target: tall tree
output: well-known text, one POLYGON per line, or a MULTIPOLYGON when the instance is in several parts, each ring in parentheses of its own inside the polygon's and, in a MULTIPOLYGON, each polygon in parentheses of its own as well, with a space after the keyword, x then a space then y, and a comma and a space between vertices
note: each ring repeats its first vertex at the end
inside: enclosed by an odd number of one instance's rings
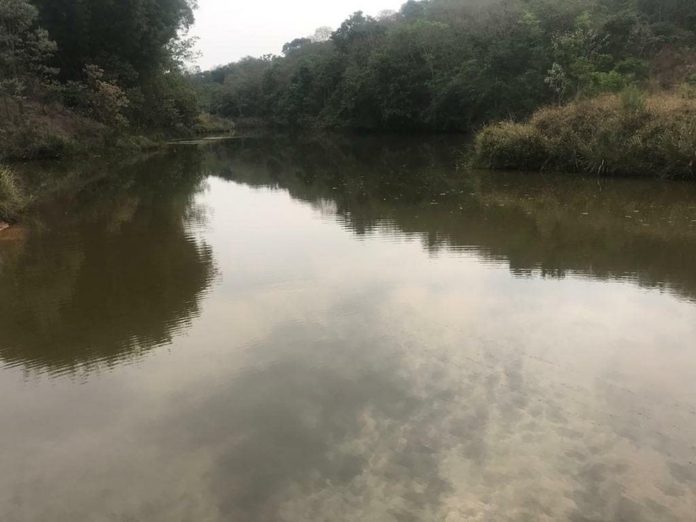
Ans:
POLYGON ((139 76, 166 66, 170 57, 169 44, 193 23, 194 0, 33 0, 39 10, 41 23, 56 41, 60 50, 57 57, 63 79, 77 79, 81 77, 85 64, 96 64, 126 85, 136 83, 139 76))
POLYGON ((56 44, 50 40, 46 31, 38 27, 36 23, 38 13, 35 7, 26 0, 0 0, 0 95, 4 98, 6 114, 8 118, 7 97, 18 97, 35 90, 42 81, 48 79, 54 71, 45 65, 56 49, 56 44))

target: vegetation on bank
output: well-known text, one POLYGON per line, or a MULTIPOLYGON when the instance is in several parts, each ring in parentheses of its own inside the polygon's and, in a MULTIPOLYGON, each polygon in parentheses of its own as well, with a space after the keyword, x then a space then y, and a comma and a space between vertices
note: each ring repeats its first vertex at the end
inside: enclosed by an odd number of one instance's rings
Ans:
POLYGON ((203 112, 197 117, 192 130, 196 134, 200 135, 223 134, 233 133, 236 127, 236 123, 229 119, 203 112))
POLYGON ((352 128, 382 130, 468 131, 490 121, 525 118, 540 107, 635 87, 654 90, 677 88, 696 69, 696 2, 686 0, 408 0, 398 12, 384 12, 375 18, 356 12, 334 31, 324 28, 310 36, 293 40, 284 46, 282 56, 250 57, 193 77, 201 105, 209 112, 238 120, 259 122, 277 126, 352 128))
POLYGON ((0 0, 0 158, 11 159, 52 158, 120 143, 134 144, 133 135, 175 134, 190 131, 195 125, 199 111, 195 92, 187 81, 183 65, 190 54, 191 42, 185 38, 185 32, 193 22, 194 0, 134 0, 127 2, 114 2, 110 0, 0 0))
POLYGON ((580 100, 564 106, 545 108, 537 111, 527 123, 503 122, 487 126, 477 135, 475 147, 475 161, 480 167, 500 169, 537 170, 545 169, 605 175, 633 175, 696 178, 696 99, 671 94, 645 96, 636 90, 629 90, 619 95, 607 95, 592 99, 580 100))

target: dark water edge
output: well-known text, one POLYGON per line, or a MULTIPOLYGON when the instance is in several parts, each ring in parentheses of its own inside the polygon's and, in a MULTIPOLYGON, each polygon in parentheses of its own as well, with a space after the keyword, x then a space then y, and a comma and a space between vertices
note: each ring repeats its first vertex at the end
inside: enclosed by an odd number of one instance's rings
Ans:
POLYGON ((252 521, 339 520, 688 520, 696 503, 696 391, 694 387, 696 324, 696 186, 688 183, 477 171, 460 168, 461 142, 456 138, 266 136, 172 146, 165 153, 81 165, 51 164, 32 170, 34 186, 61 180, 52 197, 39 202, 15 235, 0 244, 0 459, 0 520, 229 520, 252 521))

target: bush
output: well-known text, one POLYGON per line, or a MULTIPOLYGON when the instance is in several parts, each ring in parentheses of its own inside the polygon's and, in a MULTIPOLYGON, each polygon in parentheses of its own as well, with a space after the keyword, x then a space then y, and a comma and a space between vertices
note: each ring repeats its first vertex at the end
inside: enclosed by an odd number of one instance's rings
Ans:
POLYGON ((0 138, 2 142, 0 146, 0 158, 16 160, 54 159, 61 158, 75 146, 69 136, 59 129, 45 128, 41 129, 34 125, 26 124, 12 129, 0 132, 0 138))
POLYGON ((128 122, 123 112, 128 106, 128 99, 125 92, 113 81, 108 81, 105 77, 104 70, 95 65, 86 65, 84 69, 85 75, 87 79, 87 88, 86 93, 89 110, 89 115, 97 121, 116 128, 120 128, 126 126, 128 122))
POLYGON ((201 113, 198 117, 195 125, 194 126, 194 132, 199 135, 222 134, 228 134, 234 132, 235 128, 235 124, 231 120, 205 113, 201 113))
POLYGON ((0 165, 0 220, 10 222, 14 221, 16 215, 26 202, 26 198, 21 189, 13 172, 8 168, 0 165))
POLYGON ((477 137, 475 155, 478 164, 490 168, 539 169, 545 166, 559 170, 606 175, 633 175, 696 178, 696 100, 666 94, 647 97, 636 89, 629 89, 618 95, 609 95, 589 100, 581 100, 562 107, 545 108, 537 111, 526 124, 499 124, 486 127, 477 137))
POLYGON ((489 126, 479 133, 476 139, 476 152, 481 166, 494 169, 520 169, 537 170, 542 167, 548 155, 542 137, 532 126, 510 122, 504 122, 489 126))

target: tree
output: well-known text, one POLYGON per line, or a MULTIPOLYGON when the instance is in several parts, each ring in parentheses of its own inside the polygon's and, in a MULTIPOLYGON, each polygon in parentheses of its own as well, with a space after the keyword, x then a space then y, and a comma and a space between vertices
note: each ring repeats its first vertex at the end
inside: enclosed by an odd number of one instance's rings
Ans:
POLYGON ((50 40, 46 31, 36 25, 38 13, 35 7, 26 0, 0 0, 0 93, 5 101, 6 117, 10 117, 7 101, 8 97, 22 97, 25 93, 36 91, 38 87, 56 72, 50 68, 46 64, 56 50, 56 44, 50 40))
POLYGON ((325 35, 295 39, 284 47, 284 56, 275 58, 262 73, 250 75, 248 59, 210 72, 210 87, 197 86, 206 97, 225 82, 216 107, 224 116, 261 118, 278 125, 312 125, 385 129, 466 130, 492 119, 526 117, 542 104, 640 85, 657 67, 679 62, 684 74, 674 75, 676 85, 693 72, 692 50, 696 47, 696 2, 690 0, 462 0, 408 0, 397 13, 384 14, 374 18, 358 11, 347 18, 326 42, 325 35), (658 59, 664 51, 668 60, 658 59))
POLYGON ((182 36, 194 21, 193 12, 196 6, 195 0, 34 0, 41 22, 58 44, 53 63, 60 68, 61 81, 86 83, 90 81, 84 70, 87 65, 99 67, 101 80, 127 93, 129 105, 128 115, 131 121, 142 126, 165 127, 181 119, 175 115, 184 113, 197 103, 190 103, 191 88, 182 84, 182 64, 191 50, 192 42, 184 40, 182 36), (183 104, 188 107, 182 112, 183 104))
POLYGON ((58 43, 60 52, 56 55, 63 79, 81 79, 85 64, 96 64, 125 84, 136 82, 140 75, 168 65, 170 54, 169 44, 178 38, 179 34, 193 23, 193 10, 196 4, 190 0, 133 0, 123 1, 103 0, 33 0, 39 11, 41 23, 58 43))
POLYGON ((297 38, 288 43, 284 44, 282 48, 283 54, 287 56, 292 53, 301 49, 306 45, 312 43, 312 40, 309 38, 297 38))
POLYGON ((96 120, 111 126, 116 127, 126 125, 127 121, 123 112, 128 106, 129 102, 125 93, 120 87, 104 79, 104 71, 99 67, 95 65, 88 65, 84 68, 87 81, 86 97, 90 115, 96 120))
POLYGON ((342 25, 332 34, 331 39, 340 52, 344 52, 360 50, 367 45, 373 44, 375 39, 384 33, 384 29, 377 20, 369 16, 365 16, 362 11, 358 11, 341 24, 342 25))
POLYGON ((325 42, 330 39, 333 32, 332 28, 327 26, 323 26, 316 29, 314 33, 310 38, 314 42, 325 42))

